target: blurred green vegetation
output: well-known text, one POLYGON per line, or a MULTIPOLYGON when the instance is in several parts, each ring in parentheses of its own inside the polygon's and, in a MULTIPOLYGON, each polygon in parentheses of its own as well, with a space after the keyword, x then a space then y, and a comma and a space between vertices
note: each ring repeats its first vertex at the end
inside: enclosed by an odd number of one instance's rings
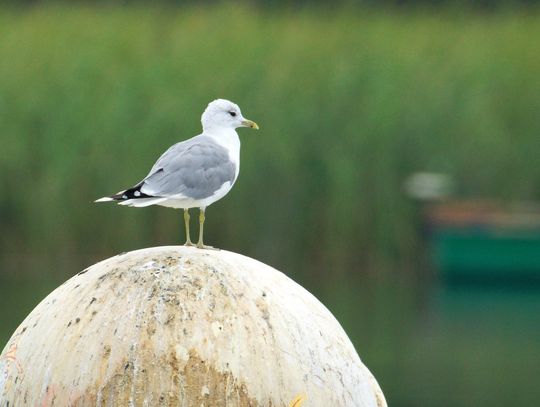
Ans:
MULTIPOLYGON (((158 155, 174 142, 200 133, 199 115, 210 100, 223 96, 240 104, 245 116, 259 122, 261 131, 239 130, 243 144, 241 175, 230 195, 207 210, 206 242, 254 257, 286 272, 321 298, 344 325, 367 365, 374 371, 392 406, 449 406, 531 404, 539 363, 531 363, 530 352, 539 330, 502 330, 496 321, 482 331, 463 336, 470 326, 430 314, 439 306, 428 286, 432 277, 424 269, 425 255, 418 228, 418 207, 403 194, 402 182, 414 170, 446 172, 456 178, 462 196, 490 197, 505 200, 538 200, 540 196, 540 79, 540 12, 458 15, 441 12, 311 11, 282 12, 226 5, 208 7, 38 7, 22 10, 0 9, 0 230, 0 309, 0 339, 6 340, 19 321, 51 287, 92 263, 122 251, 183 242, 181 213, 167 208, 138 209, 91 203, 94 199, 131 185, 144 177, 158 155), (503 381, 507 371, 516 377, 514 381, 503 381)), ((512 306, 517 313, 530 308, 528 303, 512 306)), ((484 322, 484 308, 475 317, 484 322)), ((499 323, 516 323, 511 316, 499 323)))

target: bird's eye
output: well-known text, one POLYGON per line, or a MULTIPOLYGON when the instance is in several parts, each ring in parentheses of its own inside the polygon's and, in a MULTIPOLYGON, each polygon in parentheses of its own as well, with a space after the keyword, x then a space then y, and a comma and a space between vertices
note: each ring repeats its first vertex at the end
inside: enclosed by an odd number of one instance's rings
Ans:
POLYGON ((233 117, 235 117, 236 116, 236 112, 232 111, 227 112, 233 117))

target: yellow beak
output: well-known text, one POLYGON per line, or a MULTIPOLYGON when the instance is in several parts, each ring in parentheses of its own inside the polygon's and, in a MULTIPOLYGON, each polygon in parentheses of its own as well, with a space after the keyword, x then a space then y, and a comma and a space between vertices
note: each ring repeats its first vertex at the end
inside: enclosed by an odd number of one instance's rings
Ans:
POLYGON ((255 122, 246 119, 241 122, 242 126, 251 128, 259 130, 259 126, 255 122))

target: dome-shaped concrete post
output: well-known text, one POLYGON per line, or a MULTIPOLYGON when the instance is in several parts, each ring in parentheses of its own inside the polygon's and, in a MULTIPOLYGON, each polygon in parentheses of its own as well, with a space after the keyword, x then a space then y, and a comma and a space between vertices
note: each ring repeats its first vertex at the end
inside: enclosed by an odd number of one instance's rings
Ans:
POLYGON ((330 312, 311 294, 279 271, 249 258, 225 251, 210 251, 184 247, 159 247, 126 253, 101 262, 83 271, 63 284, 42 301, 19 326, 0 356, 0 406, 33 406, 209 406, 288 406, 300 393, 308 396, 304 406, 386 406, 384 397, 376 381, 360 360, 348 337, 330 312))

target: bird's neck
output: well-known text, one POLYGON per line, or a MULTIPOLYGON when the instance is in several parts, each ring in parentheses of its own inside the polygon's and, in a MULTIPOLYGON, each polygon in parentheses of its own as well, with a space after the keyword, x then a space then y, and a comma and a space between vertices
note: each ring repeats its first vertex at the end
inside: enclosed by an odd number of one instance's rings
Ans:
POLYGON ((236 131, 232 128, 212 128, 211 131, 206 130, 202 133, 214 139, 214 141, 222 146, 227 149, 232 157, 238 157, 240 150, 240 140, 236 131))

